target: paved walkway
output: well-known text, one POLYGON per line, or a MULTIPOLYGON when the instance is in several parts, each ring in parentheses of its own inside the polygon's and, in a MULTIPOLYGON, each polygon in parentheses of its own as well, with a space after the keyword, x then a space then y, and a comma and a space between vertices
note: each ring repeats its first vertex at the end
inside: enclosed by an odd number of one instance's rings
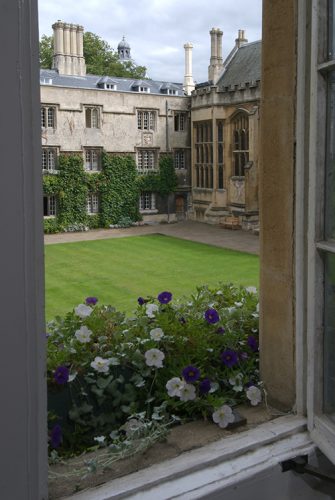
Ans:
POLYGON ((176 223, 166 224, 148 225, 123 229, 100 229, 77 233, 66 233, 50 235, 45 235, 45 244, 52 244, 112 238, 117 238, 150 234, 162 234, 188 240, 210 244, 216 246, 255 254, 259 254, 259 240, 258 236, 242 230, 230 230, 207 224, 193 221, 185 221, 176 223))

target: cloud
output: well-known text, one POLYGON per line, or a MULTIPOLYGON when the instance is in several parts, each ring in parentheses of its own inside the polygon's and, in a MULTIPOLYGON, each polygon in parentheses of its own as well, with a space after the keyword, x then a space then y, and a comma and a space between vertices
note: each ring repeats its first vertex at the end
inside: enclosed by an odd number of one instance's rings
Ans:
POLYGON ((261 8, 262 0, 252 0, 252 9, 250 0, 234 0, 230 2, 214 0, 207 4, 199 0, 186 0, 182 2, 175 0, 164 2, 160 0, 130 0, 126 2, 119 0, 108 1, 104 0, 81 0, 80 5, 66 0, 39 0, 40 34, 52 34, 51 26, 57 19, 83 25, 86 31, 90 31, 100 36, 107 41, 115 49, 124 34, 131 47, 131 55, 138 64, 146 66, 151 77, 155 79, 183 82, 184 72, 184 42, 189 41, 193 43, 193 67, 194 79, 199 82, 207 80, 207 71, 210 55, 210 39, 209 32, 212 27, 220 27, 223 31, 223 55, 227 56, 234 44, 238 29, 245 29, 249 41, 261 39, 261 8))

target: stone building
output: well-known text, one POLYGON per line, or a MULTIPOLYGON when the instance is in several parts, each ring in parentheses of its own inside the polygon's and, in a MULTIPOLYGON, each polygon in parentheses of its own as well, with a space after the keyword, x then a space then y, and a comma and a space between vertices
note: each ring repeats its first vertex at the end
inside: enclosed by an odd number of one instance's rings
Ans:
POLYGON ((222 56, 222 31, 214 28, 210 31, 211 39, 211 57, 208 72, 208 81, 197 85, 192 95, 191 104, 192 152, 192 218, 213 224, 236 225, 248 230, 258 225, 258 132, 260 97, 261 51, 261 41, 249 43, 240 29, 234 47, 224 62, 222 56))
MULTIPOLYGON (((41 92, 42 158, 43 174, 54 175, 57 170, 57 159, 60 153, 74 153, 82 155, 86 172, 98 172, 101 167, 101 155, 103 151, 116 155, 129 155, 135 159, 139 174, 157 172, 160 156, 168 154, 173 156, 179 183, 178 189, 170 203, 170 220, 184 217, 190 203, 189 198, 191 181, 190 176, 190 127, 189 98, 185 96, 182 84, 146 79, 142 80, 92 75, 87 74, 83 54, 83 27, 59 21, 53 25, 54 33, 54 50, 52 70, 42 69, 40 74, 41 92)), ((140 198, 140 211, 145 221, 161 221, 167 219, 167 202, 154 192, 142 192, 140 198)), ((44 217, 54 217, 57 212, 57 200, 55 196, 44 196, 44 217)), ((92 192, 89 196, 87 207, 88 213, 93 214, 99 211, 99 196, 92 192)), ((130 45, 123 39, 118 48, 124 61, 130 60, 130 45)))
MULTIPOLYGON (((45 175, 53 175, 57 168, 57 159, 60 153, 74 153, 82 155, 86 172, 98 172, 101 168, 101 155, 103 151, 116 155, 129 155, 135 159, 139 174, 157 172, 160 158, 165 155, 172 155, 178 180, 178 190, 168 200, 151 191, 141 193, 139 205, 144 221, 153 222, 189 218, 213 224, 221 224, 249 229, 258 225, 258 123, 259 119, 261 42, 248 43, 241 29, 238 33, 234 48, 224 61, 222 57, 222 31, 212 28, 211 33, 211 55, 207 82, 194 85, 192 70, 192 43, 185 43, 185 69, 184 84, 146 79, 140 80, 87 74, 83 52, 83 27, 59 21, 53 25, 55 42, 52 70, 41 70, 42 169, 45 175)), ((44 216, 53 218, 57 212, 57 198, 49 195, 44 197, 44 216)), ((119 60, 126 62, 131 60, 129 43, 123 38, 118 46, 119 60)), ((95 214, 99 211, 99 195, 90 192, 87 207, 88 213, 95 214)))

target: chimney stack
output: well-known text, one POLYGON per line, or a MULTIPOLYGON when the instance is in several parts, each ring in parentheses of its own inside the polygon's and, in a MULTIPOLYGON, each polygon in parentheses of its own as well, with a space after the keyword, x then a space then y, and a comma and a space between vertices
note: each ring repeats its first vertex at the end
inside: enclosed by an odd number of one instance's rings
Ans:
POLYGON ((54 33, 54 49, 52 70, 53 69, 57 70, 60 75, 69 75, 82 76, 86 75, 86 67, 83 55, 83 27, 78 25, 65 23, 59 20, 52 26, 54 33))
POLYGON ((190 95, 192 91, 193 91, 195 87, 192 74, 192 51, 193 47, 192 43, 189 42, 184 44, 185 54, 185 67, 184 86, 184 90, 186 94, 186 95, 190 95))
POLYGON ((222 40, 223 32, 218 28, 213 28, 210 32, 211 40, 211 51, 210 64, 208 68, 208 80, 212 80, 215 85, 223 69, 222 46, 222 40))
POLYGON ((245 30, 238 30, 238 36, 235 40, 236 46, 239 48, 245 44, 249 42, 248 41, 245 37, 245 30))

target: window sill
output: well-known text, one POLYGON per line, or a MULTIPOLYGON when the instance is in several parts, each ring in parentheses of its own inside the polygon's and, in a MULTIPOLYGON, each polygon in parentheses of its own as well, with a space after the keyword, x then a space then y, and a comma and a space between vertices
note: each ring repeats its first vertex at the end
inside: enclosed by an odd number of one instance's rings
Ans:
POLYGON ((55 169, 42 169, 42 173, 44 174, 57 175, 59 172, 59 170, 55 169))
POLYGON ((67 498, 67 500, 107 500, 119 498, 155 500, 165 500, 173 498, 177 498, 186 500, 200 498, 221 490, 229 485, 236 484, 276 465, 280 462, 298 455, 308 454, 315 450, 315 445, 311 440, 307 431, 305 418, 289 415, 262 424, 255 428, 220 440, 195 450, 184 453, 177 457, 124 477, 114 480, 99 487, 82 492, 67 498))
POLYGON ((56 216, 54 215, 48 215, 50 216, 46 216, 42 217, 45 219, 43 220, 50 219, 55 219, 56 216))
POLYGON ((144 215, 158 214, 158 210, 156 209, 143 209, 145 210, 140 210, 140 213, 144 215))
POLYGON ((93 174, 101 172, 101 169, 88 169, 86 168, 84 169, 86 173, 91 174, 93 174))

